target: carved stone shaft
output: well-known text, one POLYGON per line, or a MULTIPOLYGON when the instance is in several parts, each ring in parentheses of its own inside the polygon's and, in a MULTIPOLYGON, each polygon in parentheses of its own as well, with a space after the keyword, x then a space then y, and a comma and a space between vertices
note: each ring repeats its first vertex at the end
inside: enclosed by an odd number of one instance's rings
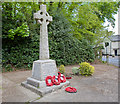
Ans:
POLYGON ((40 24, 40 49, 39 47, 40 51, 39 50, 40 53, 39 58, 40 60, 44 60, 49 59, 49 49, 48 38, 48 34, 47 25, 48 25, 51 20, 52 22, 52 17, 50 16, 49 15, 46 11, 46 5, 42 5, 41 4, 40 9, 37 13, 34 13, 34 17, 40 24))
POLYGON ((47 26, 45 22, 45 21, 42 22, 44 22, 41 26, 40 24, 40 48, 38 49, 40 49, 39 53, 40 51, 39 59, 41 60, 45 59, 49 59, 49 51, 48 38, 47 26))

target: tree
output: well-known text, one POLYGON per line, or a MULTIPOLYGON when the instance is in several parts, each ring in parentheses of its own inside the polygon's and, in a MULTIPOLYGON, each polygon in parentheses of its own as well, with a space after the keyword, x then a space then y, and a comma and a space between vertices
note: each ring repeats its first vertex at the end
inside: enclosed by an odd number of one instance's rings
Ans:
POLYGON ((67 12, 66 17, 71 23, 73 27, 72 26, 73 31, 73 35, 78 39, 82 39, 83 38, 87 39, 89 43, 96 47, 104 40, 104 38, 109 36, 113 34, 114 33, 110 31, 108 35, 106 32, 107 31, 108 31, 105 26, 103 26, 104 21, 105 23, 105 18, 114 25, 114 19, 113 14, 116 14, 118 9, 118 3, 116 2, 102 2, 98 3, 92 2, 93 3, 90 2, 86 3, 72 3, 66 4, 67 12))
POLYGON ((91 3, 91 5, 95 5, 93 6, 97 7, 100 12, 96 12, 96 14, 99 18, 101 20, 104 22, 105 22, 105 19, 109 20, 107 21, 111 23, 114 28, 115 24, 115 20, 113 16, 115 13, 116 15, 119 7, 119 2, 99 2, 97 3, 91 3))
MULTIPOLYGON (((107 8, 103 9, 104 6, 108 7, 108 6, 112 7, 107 9, 113 14, 116 13, 117 3, 101 3, 79 2, 50 2, 46 3, 46 2, 43 3, 47 5, 47 10, 52 17, 53 15, 53 20, 54 20, 49 26, 49 33, 50 53, 51 57, 55 59, 56 60, 58 65, 63 64, 67 65, 68 64, 73 64, 85 61, 93 61, 94 59, 94 55, 93 48, 97 49, 104 38, 105 37, 112 34, 112 32, 106 32, 104 25, 103 27, 104 19, 107 18, 110 22, 114 22, 112 16, 105 12, 107 8)), ((37 24, 33 17, 33 14, 40 9, 39 7, 43 2, 36 3, 37 2, 29 2, 25 3, 21 2, 6 2, 2 4, 2 20, 3 27, 2 31, 3 37, 3 65, 11 63, 9 64, 20 66, 26 65, 31 66, 33 61, 37 59, 38 59, 39 51, 38 46, 39 48, 39 30, 40 24, 37 24)))

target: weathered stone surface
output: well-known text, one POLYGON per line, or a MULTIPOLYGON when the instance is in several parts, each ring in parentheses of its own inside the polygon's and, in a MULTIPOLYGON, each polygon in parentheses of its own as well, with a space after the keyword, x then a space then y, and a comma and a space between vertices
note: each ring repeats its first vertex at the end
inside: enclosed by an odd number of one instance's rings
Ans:
POLYGON ((27 84, 29 84, 34 86, 38 88, 46 87, 46 85, 45 81, 40 81, 30 77, 28 78, 27 79, 27 84))
POLYGON ((41 96, 45 96, 44 95, 52 92, 57 90, 70 84, 69 81, 64 82, 66 83, 62 83, 59 85, 54 85, 49 87, 49 86, 44 87, 42 88, 38 88, 31 85, 27 83, 27 81, 23 82, 20 84, 25 87, 38 94, 41 96))
POLYGON ((46 5, 42 5, 41 4, 40 9, 37 13, 34 13, 34 17, 40 24, 40 52, 39 50, 40 54, 39 58, 40 60, 49 59, 49 51, 48 38, 48 34, 47 25, 48 25, 51 20, 52 22, 52 17, 50 16, 49 15, 46 11, 46 5))
POLYGON ((56 64, 54 60, 49 60, 51 59, 47 60, 38 60, 33 62, 32 76, 32 78, 42 81, 44 81, 47 76, 50 75, 50 76, 57 75, 57 69, 56 64))

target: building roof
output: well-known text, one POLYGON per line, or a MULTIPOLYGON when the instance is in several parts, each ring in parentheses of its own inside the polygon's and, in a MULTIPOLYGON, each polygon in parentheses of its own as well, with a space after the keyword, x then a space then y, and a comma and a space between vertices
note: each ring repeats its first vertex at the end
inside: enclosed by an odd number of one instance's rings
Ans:
POLYGON ((116 42, 120 41, 120 35, 113 35, 109 37, 110 40, 114 42, 116 42))

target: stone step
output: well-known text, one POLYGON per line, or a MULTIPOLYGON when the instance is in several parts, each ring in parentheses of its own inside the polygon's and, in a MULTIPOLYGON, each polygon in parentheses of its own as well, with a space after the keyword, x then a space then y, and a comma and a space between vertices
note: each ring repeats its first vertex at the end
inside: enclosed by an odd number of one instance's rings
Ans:
POLYGON ((62 88, 63 87, 65 87, 70 84, 69 81, 67 81, 64 83, 60 83, 60 85, 47 86, 42 88, 38 88, 27 83, 27 81, 23 82, 22 81, 21 85, 28 89, 29 89, 34 92, 41 96, 45 96, 44 95, 52 92, 62 88))

